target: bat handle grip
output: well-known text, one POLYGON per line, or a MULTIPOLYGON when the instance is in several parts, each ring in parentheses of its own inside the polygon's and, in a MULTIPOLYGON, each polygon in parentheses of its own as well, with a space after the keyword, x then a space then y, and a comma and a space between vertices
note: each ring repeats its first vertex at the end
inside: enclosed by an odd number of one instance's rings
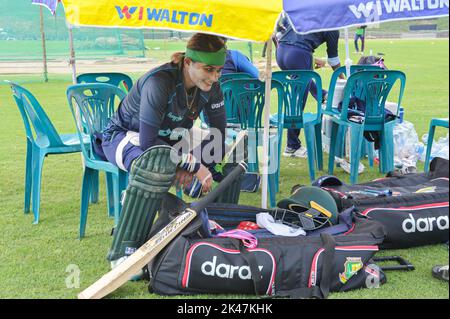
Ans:
POLYGON ((226 188, 242 174, 246 172, 249 166, 243 161, 242 161, 218 184, 215 188, 202 199, 198 202, 192 203, 190 208, 198 212, 202 210, 216 199, 220 194, 224 192, 226 188))

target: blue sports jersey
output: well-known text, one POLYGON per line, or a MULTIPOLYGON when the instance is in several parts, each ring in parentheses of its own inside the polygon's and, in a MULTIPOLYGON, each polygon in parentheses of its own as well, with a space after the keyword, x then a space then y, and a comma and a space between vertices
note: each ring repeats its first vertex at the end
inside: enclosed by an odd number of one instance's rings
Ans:
POLYGON ((254 78, 258 78, 259 74, 258 70, 251 62, 246 56, 239 51, 235 50, 227 50, 226 60, 223 69, 222 74, 225 74, 242 72, 250 74, 254 78))
POLYGON ((211 127, 219 129, 222 134, 224 143, 226 120, 226 114, 224 106, 223 96, 218 83, 214 83, 209 92, 204 92, 199 89, 189 92, 196 95, 189 99, 189 105, 193 101, 191 111, 187 107, 187 95, 183 80, 182 71, 177 64, 167 63, 148 72, 140 78, 123 100, 115 114, 111 117, 110 121, 103 135, 104 140, 109 140, 115 131, 139 131, 141 121, 158 133, 158 138, 168 144, 173 146, 180 138, 178 128, 190 129, 202 110, 204 110, 210 120, 211 127))

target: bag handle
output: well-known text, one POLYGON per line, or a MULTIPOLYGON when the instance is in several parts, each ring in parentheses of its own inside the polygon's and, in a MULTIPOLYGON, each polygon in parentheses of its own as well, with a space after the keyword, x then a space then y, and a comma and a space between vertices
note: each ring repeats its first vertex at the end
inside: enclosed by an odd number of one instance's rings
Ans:
POLYGON ((322 270, 320 278, 321 278, 319 286, 297 288, 292 290, 284 291, 280 294, 281 297, 288 296, 299 299, 310 298, 326 299, 329 294, 331 283, 331 279, 334 265, 334 261, 335 249, 336 243, 333 237, 329 234, 325 233, 321 233, 320 235, 322 242, 322 246, 324 250, 323 255, 322 270))
POLYGON ((260 296, 259 292, 261 287, 262 277, 261 271, 259 269, 255 256, 245 248, 243 242, 240 240, 234 238, 230 238, 230 240, 233 245, 236 249, 240 251, 242 257, 247 263, 250 268, 251 273, 252 275, 252 279, 254 287, 255 294, 256 296, 260 296))
POLYGON ((415 270, 415 267, 407 260, 400 256, 382 256, 378 257, 375 257, 371 259, 375 262, 394 261, 398 263, 398 265, 394 265, 382 266, 379 268, 383 271, 392 270, 403 270, 410 271, 415 270))

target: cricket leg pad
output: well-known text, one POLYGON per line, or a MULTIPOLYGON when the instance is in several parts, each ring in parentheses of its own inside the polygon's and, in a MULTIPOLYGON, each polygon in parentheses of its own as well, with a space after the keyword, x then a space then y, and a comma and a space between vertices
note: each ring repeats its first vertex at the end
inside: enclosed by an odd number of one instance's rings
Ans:
POLYGON ((131 255, 136 250, 145 243, 148 238, 155 216, 161 208, 162 200, 173 183, 176 175, 176 171, 179 161, 179 157, 174 149, 169 146, 156 146, 147 150, 133 162, 129 176, 129 183, 125 193, 121 214, 118 225, 114 231, 112 246, 108 254, 107 259, 113 261, 125 256, 131 255))

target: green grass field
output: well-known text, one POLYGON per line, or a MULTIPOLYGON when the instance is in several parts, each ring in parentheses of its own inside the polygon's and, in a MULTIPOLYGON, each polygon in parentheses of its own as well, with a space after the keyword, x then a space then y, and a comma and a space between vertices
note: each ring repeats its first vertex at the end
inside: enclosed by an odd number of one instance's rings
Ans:
MULTIPOLYGON (((85 239, 78 240, 79 211, 82 170, 80 154, 49 156, 45 161, 42 180, 41 219, 39 225, 32 225, 33 215, 23 215, 24 171, 26 146, 23 125, 9 88, 2 80, 8 79, 23 83, 40 101, 60 133, 70 133, 76 131, 65 97, 65 91, 70 82, 70 75, 50 75, 50 83, 39 83, 40 76, 0 75, 0 117, 3 121, 0 137, 0 228, 3 233, 0 240, 0 298, 76 298, 77 293, 91 284, 109 270, 109 265, 105 258, 111 243, 110 233, 114 220, 107 218, 106 207, 104 176, 101 176, 100 203, 89 206, 89 217, 85 239), (79 287, 73 287, 73 271, 75 265, 80 271, 79 287)), ((434 117, 448 117, 449 77, 449 53, 448 40, 428 40, 372 40, 367 43, 368 50, 385 53, 386 64, 391 69, 400 69, 407 74, 407 82, 403 105, 405 109, 405 119, 414 124, 419 137, 427 132, 430 119, 434 117)), ((412 262, 417 269, 412 272, 387 272, 387 284, 378 289, 365 289, 342 293, 332 293, 329 298, 360 299, 449 298, 449 285, 431 277, 431 266, 448 263, 448 248, 443 244, 410 249, 380 252, 379 255, 400 255, 412 262)), ((299 183, 308 184, 307 159, 282 159, 281 168, 280 191, 277 195, 277 201, 288 196, 292 186, 299 183)), ((128 283, 108 297, 113 298, 162 298, 148 293, 146 282, 128 283)), ((261 194, 242 193, 240 203, 261 206, 261 194)), ((360 181, 367 181, 381 176, 376 169, 369 169, 365 160, 366 170, 360 177, 360 181)), ((327 87, 331 73, 330 68, 318 71, 327 87)), ((336 175, 348 181, 348 176, 337 168, 336 175)), ((326 55, 322 48, 316 54, 319 58, 326 55)), ((445 130, 437 130, 437 137, 445 135, 445 130)), ((142 70, 142 74, 131 74, 135 80, 146 71, 142 70)), ((203 298, 229 297, 208 295, 203 298)), ((254 52, 262 50, 260 46, 254 46, 254 52)), ((358 56, 352 55, 353 62, 357 62, 358 56)), ((340 52, 345 52, 341 41, 340 52)), ((423 169, 423 164, 419 162, 418 169, 423 169)), ((249 296, 230 296, 242 298, 249 296)), ((239 46, 233 43, 229 47, 239 46)))

